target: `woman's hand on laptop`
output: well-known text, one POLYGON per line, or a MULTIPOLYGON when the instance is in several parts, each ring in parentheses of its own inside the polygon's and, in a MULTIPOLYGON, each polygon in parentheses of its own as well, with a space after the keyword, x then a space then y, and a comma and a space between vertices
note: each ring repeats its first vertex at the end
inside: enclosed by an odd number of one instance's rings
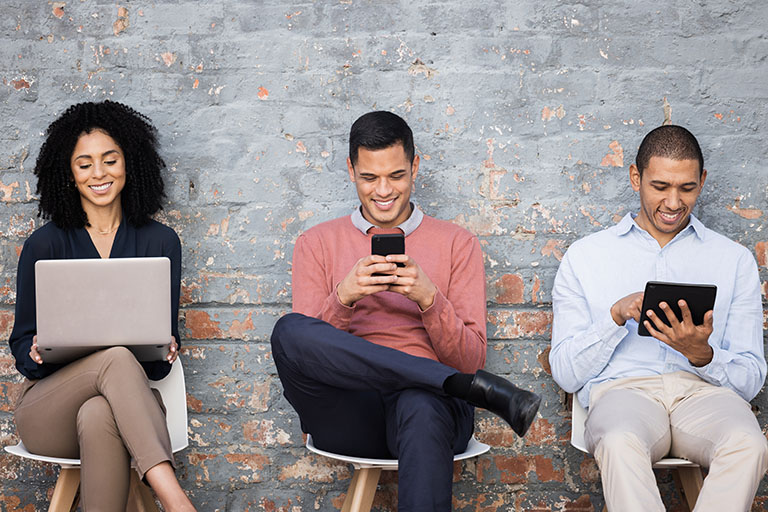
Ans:
POLYGON ((167 356, 166 355, 166 359, 171 365, 175 361, 178 356, 178 345, 175 339, 175 336, 172 336, 172 342, 169 348, 169 352, 167 356))
POLYGON ((29 354, 30 358, 31 358, 38 364, 42 364, 43 362, 42 358, 39 353, 37 349, 37 337, 35 334, 33 337, 33 341, 29 354))

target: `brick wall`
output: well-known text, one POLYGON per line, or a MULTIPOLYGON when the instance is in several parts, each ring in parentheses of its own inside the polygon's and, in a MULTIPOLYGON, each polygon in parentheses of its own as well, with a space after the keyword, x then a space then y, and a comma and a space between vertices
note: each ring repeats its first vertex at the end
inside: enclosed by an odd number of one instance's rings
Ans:
MULTIPOLYGON (((563 395, 551 378, 547 361, 551 319, 551 286, 561 255, 575 239, 610 225, 638 203, 627 182, 628 169, 642 136, 666 118, 691 128, 703 145, 710 177, 695 213, 708 225, 754 250, 768 292, 767 186, 765 177, 768 82, 768 11, 761 0, 714 0, 661 2, 524 0, 516 2, 318 0, 314 2, 146 0, 137 1, 89 0, 45 1, 3 0, 0 12, 0 330, 6 337, 12 325, 17 255, 25 237, 38 226, 32 169, 46 125, 72 103, 109 98, 127 103, 155 120, 167 162, 168 199, 160 219, 177 229, 184 246, 182 322, 190 415, 190 447, 179 456, 181 480, 200 510, 338 511, 351 474, 349 468, 307 454, 296 416, 282 397, 267 339, 275 320, 290 307, 290 258, 295 237, 310 226, 349 212, 357 200, 345 170, 347 132, 353 120, 370 109, 389 109, 403 116, 413 127, 422 164, 415 197, 426 213, 461 224, 480 236, 485 255, 488 289, 488 367, 544 395, 541 416, 523 441, 491 415, 478 413, 477 436, 494 446, 489 454, 456 466, 454 509, 463 511, 600 510, 603 501, 595 461, 569 447, 570 420, 563 395)), ((0 454, 0 510, 45 510, 57 470, 0 454)), ((10 411, 21 381, 6 346, 0 349, 0 445, 17 441, 10 411)), ((377 510, 393 510, 397 491, 395 475, 387 474, 376 499, 377 510)), ((681 505, 670 474, 660 474, 665 500, 674 511, 681 505)), ((767 424, 765 394, 752 403, 762 426, 767 424)), ((761 511, 768 498, 768 485, 762 485, 754 508, 761 511)))

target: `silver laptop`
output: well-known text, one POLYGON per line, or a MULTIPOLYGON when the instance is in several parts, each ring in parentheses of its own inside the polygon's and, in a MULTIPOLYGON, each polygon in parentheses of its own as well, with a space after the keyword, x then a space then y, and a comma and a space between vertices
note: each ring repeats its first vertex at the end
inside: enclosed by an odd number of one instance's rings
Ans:
POLYGON ((170 260, 165 257, 143 258, 38 260, 35 265, 37 340, 39 350, 44 362, 65 363, 101 349, 113 346, 126 346, 142 361, 163 360, 167 355, 171 341, 171 301, 170 260))

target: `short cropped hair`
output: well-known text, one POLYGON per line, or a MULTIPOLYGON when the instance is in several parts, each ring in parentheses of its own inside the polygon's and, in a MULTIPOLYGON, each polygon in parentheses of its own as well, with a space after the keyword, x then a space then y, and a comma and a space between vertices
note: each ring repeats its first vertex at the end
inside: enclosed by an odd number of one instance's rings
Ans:
POLYGON ((641 177, 643 172, 653 156, 664 157, 674 160, 698 160, 700 177, 704 168, 704 162, 702 152, 698 142, 694 135, 684 127, 673 125, 663 125, 653 130, 646 135, 639 147, 636 158, 636 164, 641 177))
POLYGON ((36 192, 40 197, 37 215, 50 220, 63 229, 79 228, 88 225, 88 219, 82 208, 79 192, 74 185, 70 161, 79 137, 97 130, 103 131, 114 139, 124 154, 126 177, 125 185, 121 193, 121 204, 126 220, 134 226, 146 224, 154 213, 161 209, 165 189, 160 171, 166 166, 158 152, 157 131, 148 118, 123 104, 107 100, 99 103, 87 102, 71 106, 47 128, 46 137, 36 161, 34 172, 38 179, 36 192))
POLYGON ((388 148, 397 144, 402 144, 407 158, 412 163, 414 159, 414 146, 412 130, 400 116, 387 111, 374 111, 363 115, 356 120, 351 127, 349 139, 349 157, 353 166, 357 163, 359 147, 371 150, 376 150, 388 148))

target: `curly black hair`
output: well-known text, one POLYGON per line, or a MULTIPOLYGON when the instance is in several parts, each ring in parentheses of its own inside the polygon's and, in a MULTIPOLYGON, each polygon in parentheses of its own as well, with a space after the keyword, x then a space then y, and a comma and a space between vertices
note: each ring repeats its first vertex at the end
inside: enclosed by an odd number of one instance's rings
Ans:
POLYGON ((125 155, 126 181, 121 194, 121 203, 126 220, 134 226, 146 224, 154 213, 161 209, 164 189, 161 171, 166 165, 158 153, 157 131, 150 119, 124 104, 107 100, 99 103, 90 102, 80 103, 70 107, 47 128, 45 141, 36 160, 34 172, 38 179, 36 192, 40 196, 38 215, 45 219, 50 219, 62 229, 78 228, 88 225, 88 219, 81 205, 79 193, 72 180, 72 173, 70 160, 80 136, 99 129, 114 139, 125 155))

